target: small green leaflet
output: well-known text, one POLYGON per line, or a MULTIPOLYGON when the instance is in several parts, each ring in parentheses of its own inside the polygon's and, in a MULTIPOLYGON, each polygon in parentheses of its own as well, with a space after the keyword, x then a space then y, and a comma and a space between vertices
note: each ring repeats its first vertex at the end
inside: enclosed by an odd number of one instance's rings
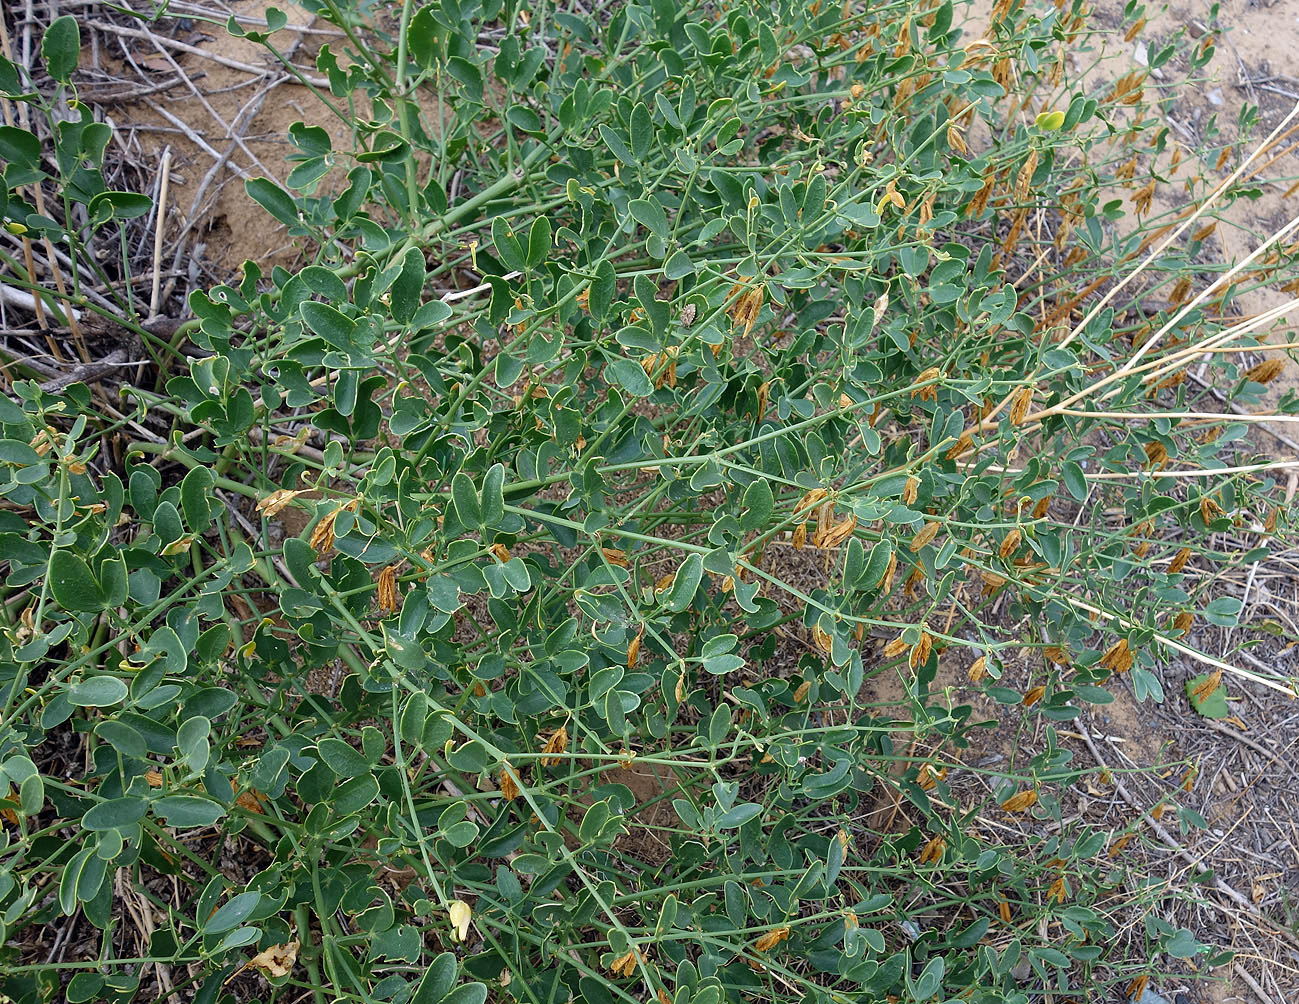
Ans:
POLYGON ((1221 681, 1221 673, 1204 673, 1185 682, 1185 688, 1192 707, 1203 716, 1213 719, 1221 719, 1230 716, 1230 710, 1227 703, 1227 694, 1225 686, 1221 681), (1216 675, 1218 681, 1217 686, 1209 689, 1216 675))
POLYGON ((696 552, 691 552, 676 571, 673 583, 666 600, 666 607, 673 612, 683 612, 692 601, 702 580, 703 572, 702 557, 696 552))

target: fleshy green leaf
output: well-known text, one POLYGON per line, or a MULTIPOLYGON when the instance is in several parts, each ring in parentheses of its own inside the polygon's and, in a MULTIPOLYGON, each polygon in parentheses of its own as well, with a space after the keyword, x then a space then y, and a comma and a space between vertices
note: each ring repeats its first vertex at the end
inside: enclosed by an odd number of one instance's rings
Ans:
POLYGON ((67 83, 78 64, 80 52, 80 34, 76 18, 71 15, 63 15, 54 20, 44 34, 41 45, 41 53, 50 76, 59 81, 67 83))
POLYGON ((99 584, 85 560, 69 551, 60 549, 54 552, 50 561, 49 577, 51 590, 55 599, 64 610, 75 612, 97 611, 104 608, 106 598, 99 584))

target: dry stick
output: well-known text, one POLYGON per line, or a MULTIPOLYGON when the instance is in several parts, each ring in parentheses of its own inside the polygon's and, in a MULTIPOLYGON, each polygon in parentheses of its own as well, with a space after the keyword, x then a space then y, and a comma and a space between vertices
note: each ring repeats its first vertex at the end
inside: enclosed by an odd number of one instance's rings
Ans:
POLYGON ((276 176, 261 161, 245 142, 242 136, 233 130, 215 110, 177 62, 162 46, 155 36, 153 41, 160 54, 165 58, 180 76, 186 86, 221 129, 225 132, 224 138, 233 140, 249 158, 251 165, 260 169, 262 173, 273 181, 280 187, 284 187, 276 176))
MULTIPOLYGON (((1157 382, 1164 377, 1190 363, 1194 358, 1236 339, 1259 330, 1282 318, 1299 306, 1298 297, 1253 317, 1249 321, 1234 325, 1209 337, 1198 343, 1192 343, 1169 356, 1161 358, 1150 374, 1142 379, 1147 383, 1157 382)), ((1267 344, 1250 347, 1261 350, 1267 344)), ((1114 379, 1123 374, 1115 374, 1114 379)), ((1107 397, 1114 396, 1112 391, 1107 397)))
MULTIPOLYGON (((1247 321, 1233 326, 1211 336, 1202 343, 1189 345, 1166 357, 1148 362, 1128 373, 1116 371, 1050 407, 1025 416, 1021 429, 1027 434, 1039 428, 1043 419, 1063 413, 1065 409, 1124 376, 1131 376, 1146 370, 1154 371, 1142 379, 1148 383, 1180 368, 1192 358, 1218 348, 1221 343, 1248 334, 1299 307, 1299 298, 1253 316, 1247 321)), ((1012 395, 1008 395, 972 432, 990 431, 1002 424, 993 418, 1010 400, 1012 395)), ((1105 401, 1119 391, 1118 387, 1101 398, 1105 401)), ((983 447, 973 447, 975 452, 983 447)), ((1186 417, 1193 417, 1193 413, 1188 413, 1186 417)))
MULTIPOLYGON (((96 288, 88 285, 83 285, 81 292, 82 296, 89 301, 93 301, 111 312, 116 311, 116 305, 106 297, 98 292, 96 288)), ((66 266, 71 268, 72 258, 56 247, 54 256, 66 266)), ((0 228, 0 239, 10 240, 16 244, 21 244, 21 240, 12 235, 6 230, 0 228)), ((33 249, 33 258, 37 265, 45 266, 49 263, 42 254, 33 249)), ((71 310, 80 318, 83 314, 77 307, 64 307, 71 310)), ((46 290, 46 294, 53 295, 52 291, 46 290)))
MULTIPOLYGON (((210 146, 205 139, 184 122, 150 99, 146 103, 152 109, 166 118, 181 130, 192 142, 215 160, 222 162, 227 159, 210 146)), ((241 178, 247 180, 252 177, 247 171, 232 162, 230 166, 232 171, 241 178)))
POLYGON ((99 85, 82 86, 78 91, 82 102, 105 105, 135 101, 143 96, 169 90, 182 82, 178 77, 171 77, 154 84, 146 86, 142 85, 126 87, 119 86, 112 89, 108 84, 102 85, 102 89, 96 89, 99 85))
MULTIPOLYGON (((286 23, 280 30, 308 34, 338 37, 345 37, 345 32, 331 28, 319 28, 309 24, 286 23)), ((181 2, 173 2, 168 5, 168 11, 173 14, 188 13, 210 18, 213 10, 209 7, 181 2)), ((267 19, 234 13, 233 17, 238 23, 263 27, 269 27, 267 19)), ((85 6, 98 6, 101 0, 88 0, 85 6)))
MULTIPOLYGON (((1254 345, 1205 347, 1207 343, 1202 343, 1195 348, 1195 354, 1223 353, 1264 352, 1278 350, 1286 350, 1299 348, 1299 341, 1287 342, 1264 342, 1254 345)), ((1241 321, 1251 321, 1261 316, 1257 314, 1242 316, 1241 321)), ((1168 357, 1155 361, 1162 366, 1168 357)), ((1154 364, 1147 364, 1137 369, 1144 369, 1154 364)))
MULTIPOLYGON (((1248 746, 1268 758, 1267 767, 1280 761, 1281 753, 1275 750, 1269 749, 1251 737, 1211 719, 1206 718, 1197 723, 1248 746)), ((1294 773, 1292 769, 1290 773, 1292 777, 1294 773)))
MULTIPOLYGON (((269 76, 275 71, 229 58, 177 40, 156 36, 149 32, 101 22, 89 22, 88 27, 124 37, 159 42, 171 48, 207 59, 227 67, 260 76, 269 76)), ((303 79, 315 86, 325 88, 329 86, 328 81, 322 78, 312 76, 299 69, 303 79)), ((290 77, 291 80, 297 81, 297 77, 290 77)))
MULTIPOLYGON (((1299 469, 1299 459, 1286 461, 1268 461, 1255 464, 1207 469, 1173 470, 1144 470, 1090 473, 1085 475, 1088 480, 1120 480, 1132 478, 1213 477, 1230 474, 1253 473, 1262 471, 1299 469)), ((994 473, 1003 473, 1017 476, 1024 474, 1024 469, 997 465, 990 465, 982 470, 994 473)), ((973 464, 962 458, 959 462, 973 470, 973 464)))
MULTIPOLYGON (((17 307, 39 313, 40 298, 25 290, 16 288, 5 284, 0 284, 0 299, 12 306, 17 307)), ((67 363, 66 358, 57 352, 52 352, 53 357, 60 363, 67 363)), ((68 308, 69 312, 75 312, 79 318, 79 313, 72 308, 68 308)), ((49 336, 47 328, 46 339, 48 343, 49 336)))
MULTIPOLYGON (((64 309, 73 338, 74 343, 83 362, 90 362, 90 356, 83 337, 79 322, 71 310, 72 299, 67 290, 61 270, 58 266, 53 246, 49 237, 45 236, 43 240, 49 261, 49 266, 57 289, 65 304, 64 309)), ((39 183, 35 183, 32 187, 38 214, 46 215, 43 191, 39 183)))
MULTIPOLYGON (((208 188, 220 173, 234 149, 233 143, 227 147, 225 154, 219 157, 203 178, 196 192, 183 228, 176 238, 176 249, 172 265, 173 278, 169 280, 166 293, 169 297, 175 282, 174 274, 178 272, 180 260, 186 247, 186 239, 198 223, 200 216, 199 211, 208 188)), ((232 124, 232 130, 242 129, 244 123, 252 124, 270 92, 291 78, 281 76, 267 82, 239 111, 232 124)), ((284 61, 291 61, 303 41, 304 36, 300 33, 281 55, 284 61)))
MULTIPOLYGON (((1240 177, 1248 165, 1282 138, 1282 131, 1299 112, 1299 102, 1290 112, 1251 154, 1201 202, 1199 206, 1177 226, 1169 236, 1155 247, 1137 267, 1122 279, 1098 301, 1060 344, 1062 348, 1072 342, 1112 299, 1141 273, 1188 228, 1208 210, 1225 190, 1240 177)), ((1010 404, 1014 392, 1006 395, 971 432, 976 433, 993 428, 999 423, 990 421, 1010 404)), ((1074 303, 1099 287, 1106 277, 1101 276, 1075 298, 1074 303)), ((1228 275, 1232 275, 1242 266, 1238 265, 1228 275)), ((1138 359, 1144 350, 1137 354, 1138 359)), ((1203 294, 1195 302, 1203 298, 1203 294)))
POLYGON ((73 383, 80 382, 88 384, 120 368, 135 365, 134 361, 128 359, 126 350, 118 347, 99 360, 64 369, 61 373, 41 383, 41 390, 47 393, 57 393, 73 383))
MULTIPOLYGON (((1149 350, 1155 347, 1166 333, 1173 328, 1207 297, 1225 283, 1229 283, 1232 278, 1276 242, 1289 235, 1299 224, 1299 216, 1295 216, 1284 226, 1276 231, 1244 259, 1234 265, 1177 311, 1172 317, 1144 342, 1117 373, 1123 374, 1131 370, 1149 350)), ((1295 110, 1299 110, 1298 103, 1295 110)))
MULTIPOLYGON (((1295 455, 1299 458, 1299 443, 1285 435, 1270 427, 1267 423, 1280 416, 1270 415, 1272 416, 1260 416, 1266 420, 1261 423, 1266 432, 1279 442, 1295 451, 1295 455)), ((1206 381, 1194 374, 1188 374, 1190 378, 1211 394, 1223 401, 1221 393, 1206 381)), ((1239 405, 1226 401, 1225 403, 1232 408, 1234 413, 1231 417, 1233 421, 1248 414, 1243 411, 1239 405)))
MULTIPOLYGON (((1253 332, 1281 318, 1299 306, 1299 297, 1252 316, 1247 320, 1235 324, 1206 338, 1202 342, 1189 344, 1168 356, 1153 360, 1127 371, 1117 370, 1042 412, 1027 417, 1026 421, 1038 419, 1093 395, 1097 391, 1127 376, 1131 376, 1150 370, 1142 381, 1148 383, 1155 382, 1199 356, 1228 342, 1253 332)), ((1107 399, 1117 392, 1117 388, 1102 399, 1107 399)))
MULTIPOLYGON (((1189 852, 1157 821, 1150 814, 1116 777, 1112 780, 1117 792, 1132 809, 1141 814, 1141 818, 1149 824, 1159 838, 1184 862, 1194 868, 1202 868, 1202 862, 1189 852)), ((1237 904, 1257 921, 1263 922, 1267 919, 1250 900, 1215 875, 1212 880, 1214 888, 1237 904)), ((1099 766, 1105 770, 1106 763, 1085 725, 1080 720, 1074 719, 1078 732, 1099 766)), ((1278 935, 1299 947, 1299 939, 1283 928, 1269 929, 1268 933, 1278 935)))
MULTIPOLYGON (((1213 657, 1182 644, 1158 632, 1153 632, 1153 640, 1169 647, 1197 661, 1259 684, 1290 697, 1299 696, 1299 685, 1285 686, 1272 680, 1213 657)), ((1077 607, 1127 628, 1135 628, 1141 626, 1127 618, 1096 608, 1075 596, 1070 596, 1070 602, 1077 607)), ((1298 461, 1292 466, 1299 466, 1298 461)))
POLYGON ((1181 420, 1191 418, 1207 422, 1228 420, 1233 421, 1258 422, 1278 421, 1299 423, 1299 415, 1286 415, 1239 413, 1181 412, 1122 412, 1078 410, 1070 408, 1063 408, 1053 413, 1075 417, 1132 421, 1141 421, 1153 419, 1166 419, 1181 420))
POLYGON ((150 320, 158 316, 160 297, 160 269, 164 230, 165 217, 168 198, 171 160, 171 150, 169 146, 164 149, 161 161, 161 177, 159 197, 156 209, 156 222, 153 261, 153 272, 149 316, 150 320))
MULTIPOLYGON (((23 235, 22 242, 24 260, 29 282, 34 286, 38 286, 30 239, 23 235)), ((8 34, 2 17, 0 19, 0 51, 9 62, 14 62, 8 34)), ((49 326, 45 319, 44 307, 39 297, 33 297, 33 307, 38 325, 45 330, 49 326)), ((47 331, 44 336, 47 345, 55 359, 61 362, 66 361, 56 341, 47 331)), ((11 127, 15 124, 9 101, 0 98, 0 105, 6 125, 11 127)), ((19 114, 23 125, 27 126, 27 119, 25 105, 20 105, 19 114)))
POLYGON ((1146 470, 1111 472, 1099 472, 1085 475, 1088 480, 1122 480, 1132 478, 1143 478, 1156 479, 1182 477, 1188 478, 1213 477, 1231 474, 1256 473, 1267 471, 1299 469, 1299 459, 1284 461, 1269 461, 1256 464, 1208 469, 1170 470, 1146 470))
POLYGON ((1201 202, 1200 206, 1177 227, 1171 235, 1150 252, 1144 260, 1100 299, 1074 328, 1061 345, 1066 345, 1081 333, 1092 319, 1099 314, 1115 295, 1136 278, 1186 230, 1210 208, 1216 201, 1240 176, 1248 165, 1265 152, 1276 142, 1282 131, 1299 112, 1299 101, 1290 112, 1251 154, 1201 202))
POLYGON ((1241 977, 1251 989, 1258 997, 1263 1004, 1276 1004, 1273 1000, 1249 974, 1240 962, 1236 961, 1233 964, 1233 968, 1236 974, 1241 977))

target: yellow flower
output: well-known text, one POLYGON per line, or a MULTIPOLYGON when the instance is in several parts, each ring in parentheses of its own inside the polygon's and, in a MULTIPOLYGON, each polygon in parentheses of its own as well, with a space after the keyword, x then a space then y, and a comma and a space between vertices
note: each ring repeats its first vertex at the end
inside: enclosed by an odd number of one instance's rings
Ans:
POLYGON ((459 899, 452 901, 448 908, 449 919, 455 934, 456 940, 463 942, 467 939, 468 931, 472 918, 472 909, 469 904, 459 899))

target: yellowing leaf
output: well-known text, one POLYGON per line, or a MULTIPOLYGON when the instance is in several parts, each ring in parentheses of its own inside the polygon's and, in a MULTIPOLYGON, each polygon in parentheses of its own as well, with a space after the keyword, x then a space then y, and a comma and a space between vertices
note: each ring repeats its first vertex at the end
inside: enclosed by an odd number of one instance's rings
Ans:
POLYGON ((1043 112, 1037 115, 1035 123, 1038 128, 1047 131, 1055 131, 1061 128, 1065 120, 1065 113, 1059 110, 1048 112, 1043 112))

